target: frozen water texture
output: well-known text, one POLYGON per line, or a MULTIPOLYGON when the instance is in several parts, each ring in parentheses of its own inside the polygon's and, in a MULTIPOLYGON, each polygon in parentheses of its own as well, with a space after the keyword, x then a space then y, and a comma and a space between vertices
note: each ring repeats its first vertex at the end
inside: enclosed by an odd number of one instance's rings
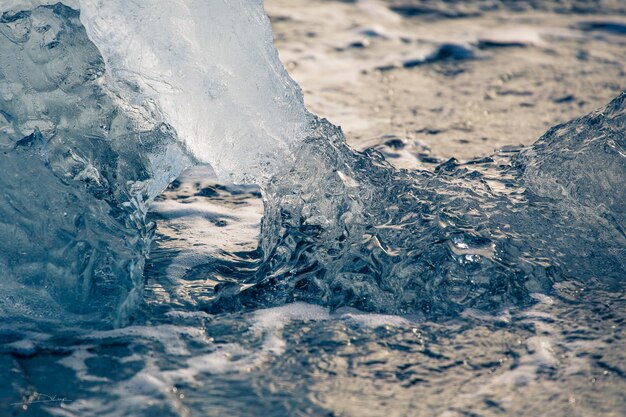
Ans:
MULTIPOLYGON (((234 150, 206 136, 207 156, 192 146, 170 105, 181 97, 155 77, 154 68, 168 68, 161 62, 142 73, 117 53, 119 45, 112 35, 92 44, 88 36, 108 16, 130 27, 140 15, 84 15, 62 5, 39 6, 20 2, 23 6, 1 15, 0 28, 0 181, 0 376, 0 414, 84 416, 121 415, 205 416, 220 415, 412 415, 529 415, 584 413, 609 416, 624 409, 624 279, 625 274, 624 202, 626 94, 620 95, 603 109, 550 130, 530 148, 506 148, 487 158, 463 163, 450 159, 431 172, 394 170, 376 150, 359 153, 347 147, 341 129, 303 113, 300 137, 264 135, 268 132, 290 133, 290 116, 262 132, 258 154, 249 154, 249 136, 236 137, 234 150), (173 251, 158 253, 171 261, 141 274, 154 228, 145 217, 148 204, 184 167, 213 156, 213 149, 241 162, 233 170, 224 164, 223 176, 253 178, 262 183, 265 207, 259 251, 220 238, 222 248, 205 248, 199 238, 178 262, 173 251), (263 164, 270 150, 278 165, 263 164), (50 398, 68 398, 60 403, 37 403, 50 398), (110 329, 113 320, 133 325, 110 329), (150 285, 136 309, 146 279, 150 285)), ((160 220, 182 231, 223 222, 241 235, 251 235, 256 216, 230 217, 225 208, 251 198, 251 192, 229 186, 198 191, 224 203, 220 210, 207 211, 200 198, 182 198, 184 189, 172 186, 177 203, 159 201, 160 220)), ((207 112, 202 117, 235 117, 231 121, 253 113, 237 97, 259 104, 270 114, 280 110, 280 100, 229 90, 207 106, 237 107, 238 113, 207 112)), ((188 80, 175 80, 190 102, 203 101, 197 73, 188 80)), ((177 49, 158 50, 147 40, 145 48, 170 63, 177 49)), ((236 10, 262 11, 259 3, 234 3, 236 10)), ((258 80, 281 80, 282 69, 272 79, 243 71, 235 73, 258 80)), ((136 28, 138 35, 154 34, 151 28, 136 28)), ((221 2, 198 10, 220 10, 221 2)), ((100 9, 113 13, 115 2, 100 9)))
MULTIPOLYGON (((197 160, 211 164, 220 178, 237 182, 258 182, 270 176, 283 161, 290 158, 291 150, 304 135, 307 117, 300 89, 283 67, 273 46, 271 28, 261 0, 214 1, 188 0, 161 0, 149 3, 118 0, 83 0, 66 2, 70 6, 81 9, 80 18, 91 40, 98 48, 106 64, 109 88, 123 99, 117 102, 126 111, 147 116, 154 120, 167 121, 197 160)), ((12 0, 0 10, 15 12, 27 10, 38 4, 53 3, 45 0, 12 0)))
POLYGON ((225 283, 217 288, 217 297, 208 309, 215 311, 302 301, 338 308, 346 306, 376 312, 449 316, 469 307, 490 311, 510 305, 527 305, 533 302, 530 293, 549 292, 555 283, 569 280, 607 288, 622 288, 626 270, 626 240, 624 235, 626 191, 622 181, 626 172, 626 94, 622 94, 603 109, 550 130, 531 147, 505 149, 489 157, 462 164, 452 160, 438 166, 435 172, 395 170, 374 150, 361 155, 348 147, 340 130, 325 121, 318 121, 297 155, 296 164, 275 176, 267 187, 261 239, 264 255, 256 275, 236 283, 225 283))
POLYGON ((29 316, 56 317, 66 310, 84 313, 96 311, 105 316, 126 317, 126 309, 139 298, 140 279, 152 229, 144 219, 149 202, 192 161, 210 162, 216 173, 231 180, 260 182, 288 158, 307 117, 297 85, 287 76, 272 45, 270 26, 260 1, 224 2, 164 1, 147 7, 141 2, 82 1, 80 13, 61 4, 33 7, 47 2, 15 1, 3 4, 0 41, 3 57, 0 73, 3 168, 9 173, 2 202, 4 243, 0 265, 6 297, 1 309, 29 316))
POLYGON ((2 297, 0 308, 3 315, 21 315, 47 319, 65 318, 66 313, 77 313, 95 318, 125 316, 124 310, 138 298, 144 259, 153 228, 144 221, 148 203, 191 162, 170 126, 130 114, 121 107, 102 81, 105 65, 96 47, 89 41, 76 11, 59 4, 16 13, 3 13, 0 23, 0 164, 5 174, 2 181, 0 262, 2 297))

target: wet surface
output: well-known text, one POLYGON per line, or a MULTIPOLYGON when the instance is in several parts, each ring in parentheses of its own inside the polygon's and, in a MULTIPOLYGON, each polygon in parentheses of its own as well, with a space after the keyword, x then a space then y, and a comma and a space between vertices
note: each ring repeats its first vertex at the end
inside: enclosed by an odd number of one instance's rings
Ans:
POLYGON ((626 24, 623 7, 619 2, 603 2, 593 5, 586 2, 422 2, 271 0, 265 5, 273 23, 277 48, 286 67, 305 92, 305 101, 310 110, 342 127, 351 145, 361 149, 371 146, 381 147, 395 165, 408 168, 432 166, 423 154, 440 161, 452 157, 462 160, 488 155, 504 145, 531 144, 549 127, 583 115, 609 101, 624 88, 626 72, 626 40, 623 29, 626 24), (406 144, 400 152, 384 145, 389 134, 406 144))
MULTIPOLYGON (((95 332, 68 327, 51 337, 45 323, 19 326, 5 322, 0 331, 0 368, 9 384, 0 384, 0 415, 53 416, 243 416, 260 415, 283 416, 591 416, 622 417, 626 408, 626 295, 622 289, 594 289, 590 283, 573 280, 556 284, 549 294, 533 293, 531 307, 502 309, 491 314, 469 308, 456 317, 442 319, 405 315, 369 314, 347 308, 334 310, 298 302, 275 308, 213 315, 202 310, 220 284, 236 281, 259 266, 258 235, 263 208, 258 188, 218 184, 208 168, 197 168, 181 176, 153 204, 149 219, 157 224, 157 235, 144 275, 146 289, 143 306, 129 327, 95 332)), ((496 147, 531 143, 550 126, 584 114, 612 99, 624 86, 626 47, 619 2, 590 10, 587 2, 570 2, 557 7, 548 2, 477 3, 473 6, 458 2, 356 2, 270 0, 266 7, 273 21, 277 45, 291 75, 302 85, 309 109, 343 126, 350 144, 360 149, 375 146, 399 167, 430 169, 451 157, 463 160, 491 154, 496 147)))

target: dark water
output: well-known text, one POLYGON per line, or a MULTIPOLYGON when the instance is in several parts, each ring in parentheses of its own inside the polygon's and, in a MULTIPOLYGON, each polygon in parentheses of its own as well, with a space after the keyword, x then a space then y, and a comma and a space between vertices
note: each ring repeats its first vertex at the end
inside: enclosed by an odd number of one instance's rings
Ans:
MULTIPOLYGON (((48 226, 56 229, 52 243, 42 240, 42 251, 64 240, 81 243, 50 254, 20 252, 16 241, 6 239, 2 248, 12 248, 18 258, 6 256, 0 331, 0 415, 112 416, 299 416, 472 416, 521 415, 623 416, 626 409, 626 286, 626 186, 626 93, 592 114, 551 129, 530 148, 505 148, 492 156, 462 164, 451 159, 431 171, 395 170, 376 152, 356 153, 347 146, 340 130, 325 121, 312 118, 309 138, 299 147, 294 164, 277 173, 265 187, 219 186, 201 177, 174 181, 144 221, 145 200, 126 205, 129 195, 150 198, 159 184, 170 181, 160 154, 187 158, 175 143, 175 134, 162 125, 135 139, 150 151, 131 147, 121 133, 134 131, 83 70, 66 77, 83 81, 74 87, 45 89, 49 74, 24 99, 2 101, 3 116, 11 127, 43 106, 51 121, 73 116, 78 122, 47 142, 42 127, 13 144, 21 132, 3 135, 2 167, 25 178, 8 184, 1 207, 6 218, 21 214, 14 226, 28 236, 47 236, 51 233, 36 228, 24 211, 28 201, 52 207, 48 226), (88 281, 93 271, 95 290, 86 290, 88 304, 46 314, 52 300, 66 306, 85 294, 65 294, 51 277, 54 265, 77 258, 71 265, 88 281), (130 292, 143 288, 124 312, 123 324, 100 316, 111 311, 121 292, 130 292), (119 131, 97 134, 88 147, 79 139, 101 127, 90 118, 90 108, 98 108, 119 131), (34 194, 22 193, 29 174, 49 181, 34 194), (18 267, 43 256, 48 263, 46 275, 18 267), (46 292, 53 294, 34 307, 20 305, 31 293, 46 292), (142 275, 143 253, 154 233, 156 237, 142 275), (105 174, 88 177, 85 159, 105 174), (258 230, 259 192, 266 210, 258 230), (73 235, 72 230, 103 235, 101 239, 73 235), (91 210, 87 216, 56 222, 83 210, 91 210), (125 278, 122 289, 114 285, 117 274, 125 278), (35 110, 16 105, 36 101, 35 110), (126 190, 129 181, 144 188, 126 190), (62 89, 66 102, 52 95, 62 89), (122 236, 116 247, 108 236, 122 236), (88 249, 82 242, 104 242, 88 249), (51 196, 69 196, 59 203, 51 196), (201 235, 203 227, 216 234, 201 235)), ((61 58, 71 52, 91 70, 103 65, 69 9, 39 8, 34 16, 60 26, 61 58)), ((16 70, 0 73, 11 84, 28 77, 16 70)), ((2 45, 32 58, 11 39, 2 45)), ((30 61, 55 62, 47 55, 30 61)))

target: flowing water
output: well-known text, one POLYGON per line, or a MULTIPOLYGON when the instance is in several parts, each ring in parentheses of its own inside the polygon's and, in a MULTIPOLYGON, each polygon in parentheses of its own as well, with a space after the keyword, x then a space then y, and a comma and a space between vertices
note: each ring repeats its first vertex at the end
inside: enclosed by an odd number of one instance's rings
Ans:
POLYGON ((111 416, 259 416, 470 416, 523 415, 624 416, 626 408, 625 280, 626 274, 626 94, 622 93, 601 109, 550 129, 530 147, 506 147, 487 157, 462 162, 452 159, 428 169, 395 169, 376 149, 358 153, 348 146, 340 129, 306 111, 300 91, 284 70, 272 45, 268 20, 259 1, 161 1, 151 9, 137 2, 86 0, 65 5, 8 4, 0 22, 0 161, 4 170, 0 254, 0 410, 2 415, 111 416), (257 183, 253 185, 217 185, 213 171, 222 179, 257 183))

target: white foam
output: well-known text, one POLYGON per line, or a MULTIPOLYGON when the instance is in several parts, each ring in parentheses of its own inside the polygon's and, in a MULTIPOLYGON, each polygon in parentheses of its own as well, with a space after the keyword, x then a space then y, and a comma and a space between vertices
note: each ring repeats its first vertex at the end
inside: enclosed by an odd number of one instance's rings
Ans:
POLYGON ((321 306, 298 302, 283 306, 255 311, 252 321, 251 331, 263 334, 262 354, 281 355, 285 352, 286 342, 281 337, 280 332, 288 322, 296 320, 304 321, 309 320, 319 321, 328 320, 330 316, 329 310, 321 306))
POLYGON ((123 337, 129 336, 151 340, 159 342, 168 354, 179 356, 189 354, 186 344, 190 338, 196 340, 200 343, 209 344, 209 339, 201 328, 185 326, 167 325, 161 325, 157 326, 132 326, 111 330, 91 332, 86 339, 105 339, 123 337))
POLYGON ((331 317, 328 309, 320 306, 299 302, 288 304, 288 305, 272 308, 257 310, 254 315, 252 328, 255 330, 274 330, 282 329, 288 321, 301 320, 313 320, 318 321, 327 320, 331 317))
POLYGON ((59 364, 71 369, 75 371, 78 378, 84 381, 99 382, 105 382, 110 381, 106 378, 96 376, 89 374, 86 362, 88 359, 98 356, 94 353, 89 352, 89 348, 94 346, 89 345, 87 346, 82 346, 74 351, 71 355, 63 358, 58 361, 59 364))
POLYGON ((357 310, 332 314, 325 307, 299 302, 288 305, 256 311, 252 319, 251 331, 261 334, 263 337, 262 354, 282 355, 286 348, 286 343, 280 333, 289 322, 298 321, 321 321, 334 320, 369 328, 386 327, 406 327, 410 325, 409 320, 401 316, 366 313, 357 310))
POLYGON ((404 317, 396 315, 392 315, 368 313, 352 309, 339 311, 335 314, 330 314, 327 308, 315 305, 299 302, 273 308, 258 310, 254 313, 251 330, 258 331, 282 330, 286 324, 292 321, 315 321, 338 320, 371 328, 384 326, 403 327, 410 325, 410 321, 404 317))
POLYGON ((376 328, 377 327, 405 327, 410 325, 410 323, 406 318, 395 315, 376 314, 360 313, 356 314, 352 313, 342 314, 341 318, 346 321, 360 325, 364 327, 376 328))
POLYGON ((6 347, 10 352, 20 354, 18 355, 28 356, 34 354, 36 351, 36 345, 34 341, 25 339, 10 343, 6 347))
POLYGON ((207 354, 195 356, 190 358, 186 361, 186 367, 180 368, 174 370, 162 372, 161 377, 171 385, 181 382, 192 383, 196 382, 200 374, 221 374, 238 371, 258 365, 259 357, 237 344, 226 344, 220 345, 216 351, 207 354))

